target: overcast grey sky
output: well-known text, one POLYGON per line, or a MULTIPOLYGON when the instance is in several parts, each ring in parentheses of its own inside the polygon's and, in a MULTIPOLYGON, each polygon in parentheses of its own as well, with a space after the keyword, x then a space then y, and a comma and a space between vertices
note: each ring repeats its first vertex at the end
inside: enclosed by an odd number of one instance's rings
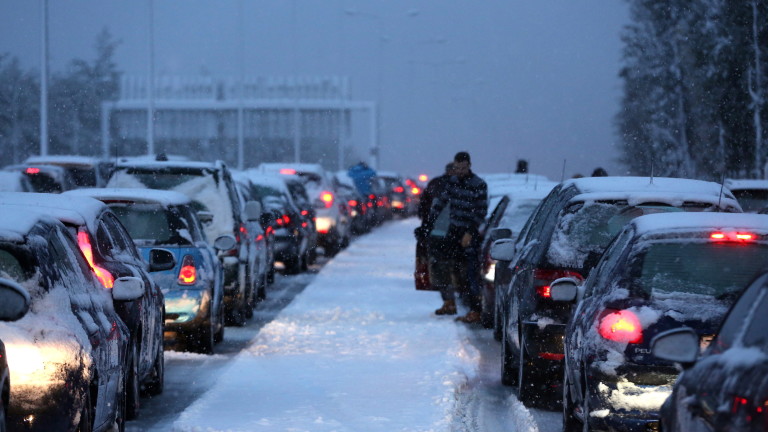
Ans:
MULTIPOLYGON (((618 75, 621 46, 619 32, 629 19, 624 0, 422 0, 242 0, 244 53, 242 61, 247 75, 342 75, 351 77, 353 99, 375 100, 381 88, 381 168, 411 174, 422 172, 437 173, 457 150, 471 151, 475 172, 513 171, 517 158, 528 158, 532 171, 559 180, 565 158, 567 177, 577 172, 587 175, 597 166, 603 166, 612 174, 619 174, 617 140, 613 119, 619 107, 621 84, 618 75)), ((232 76, 238 72, 238 0, 155 0, 156 73, 186 75, 204 72, 232 76)), ((148 0, 53 0, 49 1, 51 68, 58 71, 74 57, 92 59, 95 34, 105 26, 122 42, 116 55, 120 70, 130 74, 147 73, 148 0)), ((25 67, 39 68, 41 0, 0 0, 0 53, 8 52, 19 57, 25 67)), ((361 156, 366 143, 359 143, 361 156)))

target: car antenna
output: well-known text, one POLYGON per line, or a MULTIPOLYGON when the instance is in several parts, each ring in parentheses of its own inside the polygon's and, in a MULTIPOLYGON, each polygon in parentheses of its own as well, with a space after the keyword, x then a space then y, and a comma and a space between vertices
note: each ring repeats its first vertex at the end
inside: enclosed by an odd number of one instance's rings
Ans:
POLYGON ((718 212, 721 211, 721 203, 723 194, 725 178, 725 172, 723 172, 721 178, 721 185, 718 202, 718 206, 717 210, 718 212))
POLYGON ((565 171, 566 163, 566 159, 563 160, 563 165, 561 175, 561 182, 565 181, 564 180, 565 171))
POLYGON ((651 184, 653 184, 654 176, 654 165, 652 162, 651 166, 650 183, 651 184))

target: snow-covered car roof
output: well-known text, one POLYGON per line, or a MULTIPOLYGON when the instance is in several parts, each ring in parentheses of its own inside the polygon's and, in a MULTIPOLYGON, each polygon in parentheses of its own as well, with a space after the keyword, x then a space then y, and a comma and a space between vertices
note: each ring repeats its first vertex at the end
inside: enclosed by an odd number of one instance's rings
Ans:
POLYGON ((640 216, 629 222, 635 227, 637 234, 641 235, 652 234, 670 231, 685 231, 708 230, 726 231, 731 230, 744 230, 752 232, 768 234, 768 215, 739 213, 705 212, 696 213, 686 212, 678 213, 660 213, 640 216))
POLYGON ((550 179, 543 175, 528 173, 481 173, 483 174, 476 174, 489 184, 497 182, 504 183, 515 183, 522 184, 538 182, 551 182, 550 179))
POLYGON ((28 181, 20 171, 0 171, 0 191, 19 192, 28 192, 31 187, 28 183, 28 181))
POLYGON ((126 188, 88 188, 84 189, 78 189, 65 192, 61 195, 80 196, 90 197, 100 200, 115 200, 158 204, 164 207, 179 205, 187 205, 191 203, 191 199, 187 195, 173 191, 150 189, 126 188))
MULTIPOLYGON (((0 192, 0 205, 28 207, 34 210, 44 209, 44 213, 64 222, 76 225, 86 225, 91 232, 95 232, 96 228, 93 224, 100 213, 108 207, 100 201, 90 197, 59 194, 35 193, 0 192)), ((29 211, 24 209, 25 214, 29 211)))
POLYGON ((744 179, 726 179, 725 183, 725 187, 731 190, 755 190, 753 189, 762 190, 768 190, 768 180, 744 179))
POLYGON ((69 155, 48 155, 46 156, 32 156, 27 158, 24 163, 29 164, 57 164, 80 165, 94 166, 105 161, 96 157, 69 155))
MULTIPOLYGON (((0 220, 0 239, 13 242, 23 242, 24 238, 37 223, 41 220, 53 218, 44 211, 37 211, 33 209, 26 209, 22 212, 12 211, 3 211, 3 216, 0 220)), ((4 207, 1 203, 0 208, 4 207)))
POLYGON ((216 170, 218 166, 217 163, 194 161, 185 161, 175 160, 167 161, 145 160, 132 160, 130 161, 121 161, 117 163, 116 167, 121 168, 159 169, 166 168, 185 168, 208 169, 216 170))
POLYGON ((292 169, 298 172, 305 172, 314 173, 322 177, 325 177, 325 169, 319 164, 297 163, 262 163, 255 169, 263 173, 280 173, 281 170, 286 169, 292 169))
POLYGON ((265 174, 252 169, 242 172, 238 172, 237 175, 249 180, 254 184, 268 186, 283 192, 290 193, 284 178, 277 174, 265 174))
POLYGON ((703 202, 724 208, 731 207, 740 211, 741 207, 730 190, 717 183, 699 180, 671 178, 629 177, 592 177, 566 180, 563 184, 563 188, 573 185, 581 192, 573 198, 571 202, 591 201, 627 200, 630 205, 648 202, 658 202, 678 206, 685 202, 703 202))

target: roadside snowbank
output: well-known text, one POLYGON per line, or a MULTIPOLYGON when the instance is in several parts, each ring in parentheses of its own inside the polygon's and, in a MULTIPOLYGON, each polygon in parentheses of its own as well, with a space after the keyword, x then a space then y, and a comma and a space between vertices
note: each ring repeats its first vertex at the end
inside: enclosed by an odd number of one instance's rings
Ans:
POLYGON ((272 321, 261 330, 248 349, 238 355, 213 388, 181 414, 173 427, 174 432, 298 431, 448 431, 451 427, 459 393, 476 374, 477 354, 472 346, 463 342, 462 331, 451 317, 435 317, 432 312, 441 301, 436 293, 415 291, 412 278, 414 245, 412 232, 418 222, 412 219, 388 224, 357 240, 325 266, 313 283, 272 321))

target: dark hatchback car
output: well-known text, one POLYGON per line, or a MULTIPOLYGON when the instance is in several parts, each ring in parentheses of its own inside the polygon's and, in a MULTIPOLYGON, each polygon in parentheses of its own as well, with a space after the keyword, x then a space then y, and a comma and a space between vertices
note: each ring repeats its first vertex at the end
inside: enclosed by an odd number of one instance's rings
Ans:
MULTIPOLYGON (((623 177, 594 177, 568 180, 556 186, 538 206, 515 245, 516 250, 510 266, 514 271, 511 282, 497 299, 503 302, 497 310, 503 314, 500 320, 502 327, 502 383, 517 386, 522 403, 534 403, 534 396, 542 395, 538 387, 560 386, 560 369, 564 357, 563 338, 566 324, 571 314, 570 305, 553 301, 549 290, 551 282, 564 276, 584 280, 616 233, 632 218, 650 213, 688 211, 693 212, 721 210, 731 212, 741 212, 740 207, 728 190, 715 183, 696 180, 665 178, 623 177)), ((558 388, 552 388, 554 394, 559 394, 558 388)))
POLYGON ((0 204, 10 211, 43 211, 62 222, 77 239, 78 245, 106 292, 111 290, 115 280, 121 277, 135 277, 140 279, 145 287, 145 294, 131 301, 115 300, 114 308, 131 332, 129 351, 129 369, 127 385, 127 419, 138 417, 140 405, 140 390, 143 385, 148 394, 158 394, 162 392, 164 377, 164 350, 163 343, 164 297, 159 287, 153 280, 149 272, 162 270, 173 265, 173 256, 166 251, 157 249, 152 252, 148 265, 137 251, 129 234, 113 212, 105 204, 91 198, 66 194, 0 193, 0 204))
POLYGON ((0 277, 6 280, 2 284, 13 284, 29 293, 30 310, 23 318, 11 323, 0 323, 0 337, 5 345, 10 372, 10 402, 7 419, 11 430, 52 431, 90 431, 123 430, 126 418, 126 385, 130 362, 130 332, 113 308, 113 301, 130 301, 144 294, 143 282, 136 277, 117 278, 111 291, 103 290, 71 233, 60 222, 30 208, 22 213, 3 206, 4 217, 0 222, 0 277))
POLYGON ((220 251, 219 256, 224 273, 224 294, 225 310, 227 322, 239 326, 245 325, 249 315, 250 300, 253 296, 259 273, 258 263, 262 261, 257 256, 258 251, 255 245, 251 245, 246 237, 240 235, 241 230, 247 230, 248 215, 244 215, 236 185, 226 164, 220 161, 209 163, 205 162, 165 161, 152 161, 121 162, 114 169, 107 187, 122 188, 135 188, 169 190, 183 193, 191 198, 193 207, 202 221, 207 239, 211 242, 223 235, 230 235, 236 239, 238 246, 227 251, 220 251))
MULTIPOLYGON (((15 321, 23 317, 28 312, 30 301, 29 293, 16 283, 5 279, 0 279, 0 317, 0 321, 15 321)), ((4 343, 0 339, 0 430, 6 431, 8 426, 6 420, 10 402, 10 375, 8 367, 7 356, 4 343)))
POLYGON ((652 342, 652 351, 655 356, 681 364, 684 370, 673 387, 672 393, 661 406, 661 426, 664 431, 678 432, 726 431, 739 432, 768 431, 768 274, 762 274, 748 286, 729 312, 707 350, 699 357, 701 347, 699 335, 691 328, 674 329, 659 335, 652 342))
POLYGON ((678 375, 678 369, 672 364, 650 355, 652 338, 666 330, 685 326, 697 332, 697 343, 706 344, 715 334, 727 311, 747 284, 768 265, 768 216, 743 214, 709 213, 687 214, 678 213, 641 216, 632 221, 618 234, 584 284, 573 278, 556 280, 550 289, 554 301, 572 301, 580 297, 565 333, 565 359, 563 393, 564 431, 579 431, 583 429, 641 431, 658 429, 658 411, 678 375))
MULTIPOLYGON (((152 277, 163 292, 165 308, 165 341, 168 345, 206 354, 213 353, 215 343, 224 339, 223 273, 215 249, 208 244, 201 224, 192 208, 190 199, 185 195, 170 191, 102 188, 98 189, 82 189, 66 193, 95 198, 107 204, 127 230, 144 259, 149 260, 153 249, 161 248, 172 253, 175 258, 175 267, 151 273, 152 277)), ((228 242, 234 247, 234 239, 224 235, 215 245, 228 242)))

